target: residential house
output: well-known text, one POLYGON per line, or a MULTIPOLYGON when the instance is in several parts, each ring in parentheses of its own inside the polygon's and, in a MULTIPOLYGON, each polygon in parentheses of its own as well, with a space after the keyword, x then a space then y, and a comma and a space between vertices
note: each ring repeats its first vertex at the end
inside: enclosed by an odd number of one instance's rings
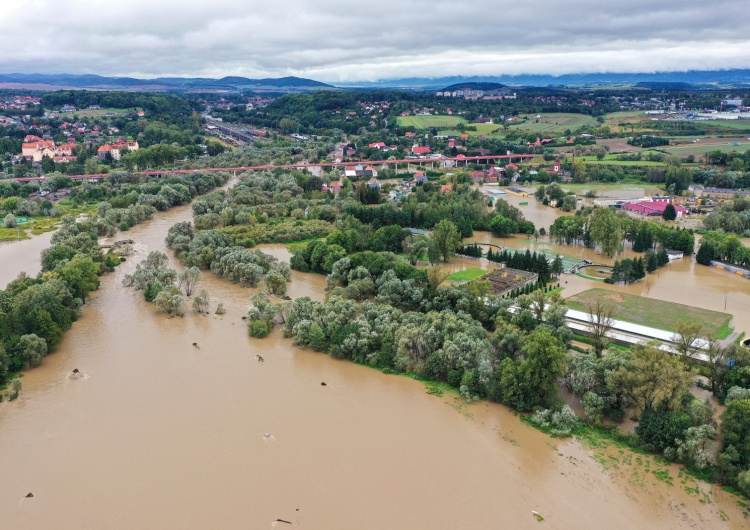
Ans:
POLYGON ((485 181, 486 176, 484 171, 471 171, 470 174, 475 185, 476 184, 480 184, 485 181))
POLYGON ((381 187, 381 183, 379 181, 376 177, 373 177, 367 181, 367 186, 370 188, 379 188, 381 187))
POLYGON ((418 172, 414 174, 414 183, 415 185, 419 184, 423 184, 427 182, 428 182, 428 178, 424 172, 418 172))

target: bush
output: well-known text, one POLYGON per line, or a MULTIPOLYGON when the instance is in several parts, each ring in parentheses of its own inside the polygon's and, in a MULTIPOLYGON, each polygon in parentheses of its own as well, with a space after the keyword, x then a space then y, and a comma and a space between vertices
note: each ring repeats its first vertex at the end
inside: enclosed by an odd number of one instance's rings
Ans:
POLYGON ((683 412, 664 411, 656 412, 651 409, 647 409, 643 414, 637 427, 636 432, 642 445, 646 450, 653 451, 663 451, 669 447, 675 447, 679 440, 685 440, 686 430, 692 426, 692 419, 687 413, 683 412))
POLYGON ((249 335, 255 338, 261 338, 265 337, 270 333, 271 329, 270 325, 266 321, 260 320, 256 320, 251 322, 248 327, 249 335))
POLYGON ((536 412, 530 418, 530 422, 545 430, 549 430, 553 435, 560 436, 569 436, 572 431, 577 425, 578 419, 573 410, 567 405, 565 405, 558 411, 553 412, 547 409, 536 412))

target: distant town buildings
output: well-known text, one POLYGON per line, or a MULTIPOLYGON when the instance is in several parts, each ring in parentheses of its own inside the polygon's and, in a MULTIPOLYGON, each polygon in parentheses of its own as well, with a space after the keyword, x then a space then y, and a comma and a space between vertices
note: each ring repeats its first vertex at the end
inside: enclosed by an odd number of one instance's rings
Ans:
POLYGON ((97 158, 101 160, 105 160, 108 153, 113 160, 119 160, 123 154, 129 151, 135 151, 139 149, 138 141, 119 141, 121 142, 105 144, 99 147, 97 151, 97 158))
POLYGON ((54 140, 46 140, 34 135, 27 135, 22 144, 22 157, 33 162, 40 162, 45 157, 51 158, 56 162, 66 163, 76 159, 73 155, 73 150, 76 146, 75 142, 66 143, 56 147, 54 140))

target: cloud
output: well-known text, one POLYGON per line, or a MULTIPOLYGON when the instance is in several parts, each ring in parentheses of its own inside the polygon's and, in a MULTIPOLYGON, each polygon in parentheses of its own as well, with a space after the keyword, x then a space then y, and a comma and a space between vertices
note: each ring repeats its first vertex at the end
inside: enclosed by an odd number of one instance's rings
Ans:
POLYGON ((626 1, 550 0, 534 3, 503 0, 382 0, 378 2, 345 2, 337 0, 213 0, 207 3, 170 0, 129 0, 125 2, 94 0, 4 0, 0 20, 0 72, 89 73, 146 77, 243 75, 250 77, 297 75, 335 82, 421 76, 658 71, 676 71, 692 69, 750 68, 750 21, 742 1, 730 0, 703 1, 689 0, 630 0, 626 1))

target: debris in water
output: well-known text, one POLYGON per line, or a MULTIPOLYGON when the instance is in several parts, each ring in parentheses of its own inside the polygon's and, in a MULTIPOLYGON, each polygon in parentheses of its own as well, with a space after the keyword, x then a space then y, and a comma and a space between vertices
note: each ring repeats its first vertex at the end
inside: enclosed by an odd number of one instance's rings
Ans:
POLYGON ((25 495, 26 498, 33 498, 34 496, 32 492, 30 492, 25 495))
POLYGON ((538 520, 536 521, 542 522, 544 519, 542 515, 539 512, 532 510, 532 515, 538 520))
POLYGON ((69 375, 70 380, 71 379, 78 379, 84 376, 84 375, 79 369, 75 368, 74 368, 69 375))
POLYGON ((264 363, 264 358, 262 356, 258 355, 255 356, 259 363, 264 363))
POLYGON ((193 342, 192 345, 197 348, 199 348, 198 344, 197 342, 193 342))
POLYGON ((264 432, 264 437, 268 438, 269 436, 270 438, 271 434, 266 432, 265 434, 264 432))
POLYGON ((279 519, 277 519, 276 522, 280 522, 288 524, 293 524, 290 522, 285 520, 279 519))
POLYGON ((325 382, 321 382, 321 386, 327 386, 327 384, 325 382))

